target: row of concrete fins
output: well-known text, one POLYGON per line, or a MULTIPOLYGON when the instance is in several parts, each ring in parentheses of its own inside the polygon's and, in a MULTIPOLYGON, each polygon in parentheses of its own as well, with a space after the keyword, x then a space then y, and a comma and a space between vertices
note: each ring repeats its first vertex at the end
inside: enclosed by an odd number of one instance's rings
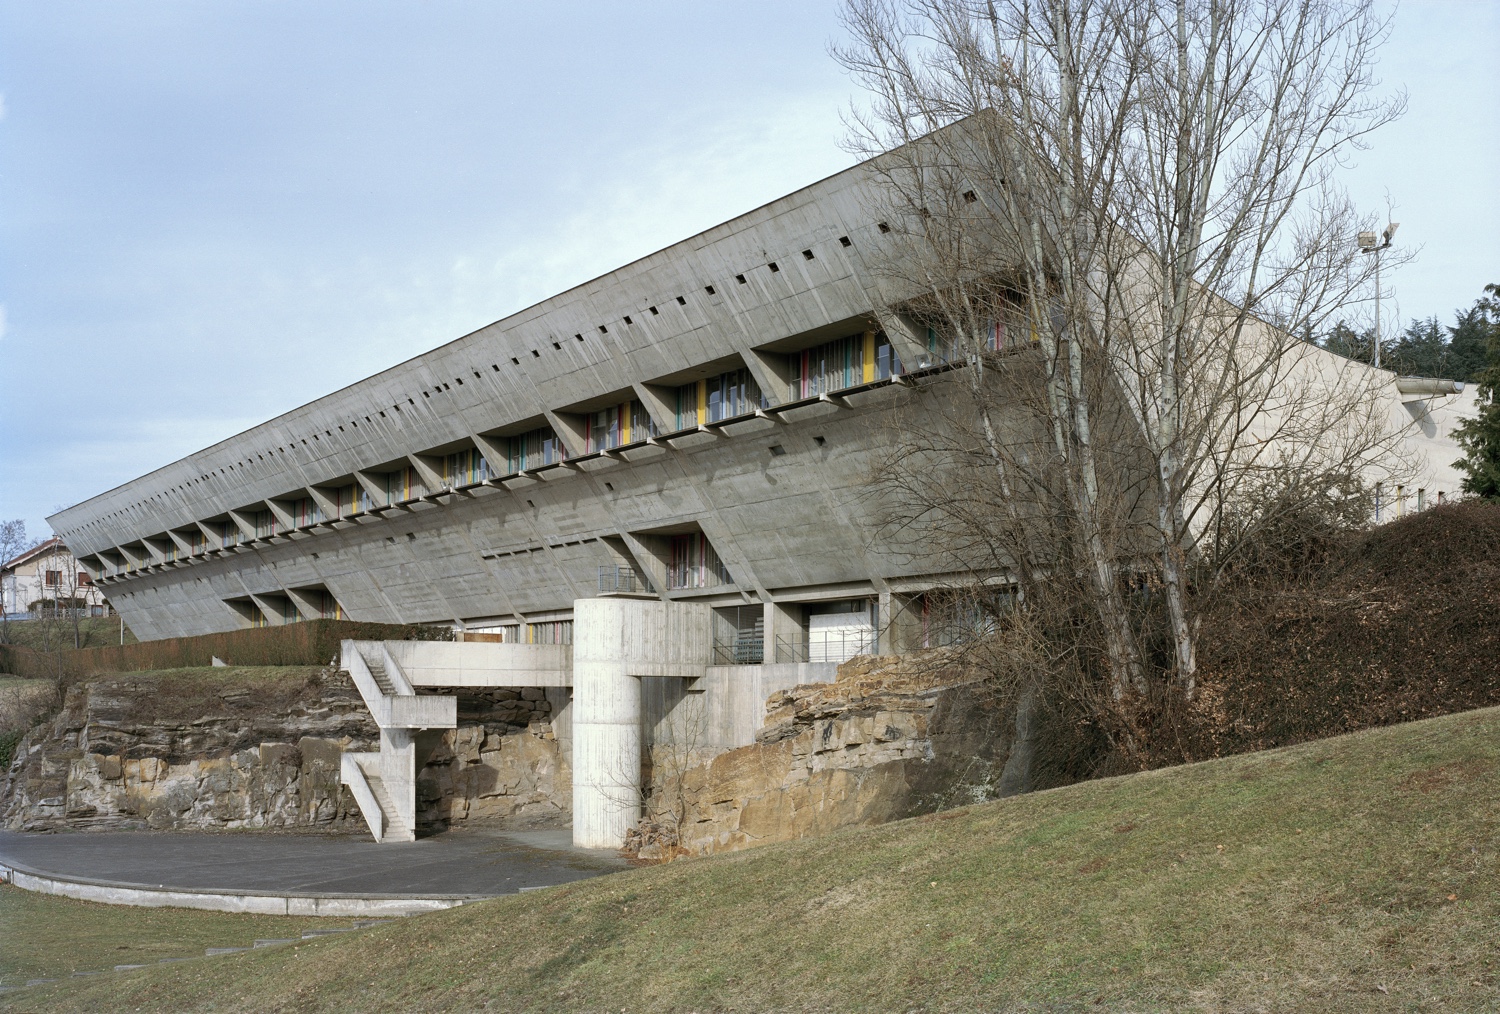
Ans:
POLYGON ((348 640, 342 643, 342 666, 349 673, 380 730, 379 752, 348 752, 341 757, 341 782, 349 787, 377 843, 415 840, 417 730, 456 728, 457 700, 452 696, 419 696, 384 642, 348 640))

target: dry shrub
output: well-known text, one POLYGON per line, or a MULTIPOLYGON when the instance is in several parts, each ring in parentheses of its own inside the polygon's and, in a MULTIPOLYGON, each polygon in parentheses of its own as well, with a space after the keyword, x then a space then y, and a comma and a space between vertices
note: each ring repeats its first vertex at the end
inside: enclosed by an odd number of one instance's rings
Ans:
MULTIPOLYGON (((1354 518, 1314 502, 1242 542, 1242 554, 1202 613, 1200 689, 1191 704, 1182 704, 1167 688, 1146 698, 1113 701, 1099 675, 1098 635, 1064 594, 997 614, 991 630, 913 659, 910 664, 949 670, 964 666, 1008 714, 1028 706, 1035 749, 1031 786, 1037 788, 1338 735, 1356 730, 1500 704, 1500 504, 1474 500, 1434 508, 1370 530, 1353 530, 1354 518)), ((1152 641, 1150 588, 1141 588, 1139 636, 1152 641)))
POLYGON ((1500 503, 1470 500, 1425 511, 1346 538, 1324 563, 1299 580, 1245 582, 1231 587, 1205 616, 1202 635, 1202 694, 1185 721, 1190 755, 1200 757, 1259 749, 1500 703, 1500 503))

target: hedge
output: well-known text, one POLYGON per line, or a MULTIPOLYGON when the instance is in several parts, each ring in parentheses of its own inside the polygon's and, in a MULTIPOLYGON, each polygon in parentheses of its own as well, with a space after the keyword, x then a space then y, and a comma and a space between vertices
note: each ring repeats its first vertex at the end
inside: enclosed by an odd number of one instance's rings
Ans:
POLYGON ((0 645, 0 671, 22 677, 57 679, 83 677, 105 672, 122 672, 210 666, 214 656, 232 666, 328 665, 338 658, 341 640, 452 640, 452 630, 441 627, 371 623, 342 620, 315 620, 285 625, 99 647, 45 652, 13 645, 0 645))

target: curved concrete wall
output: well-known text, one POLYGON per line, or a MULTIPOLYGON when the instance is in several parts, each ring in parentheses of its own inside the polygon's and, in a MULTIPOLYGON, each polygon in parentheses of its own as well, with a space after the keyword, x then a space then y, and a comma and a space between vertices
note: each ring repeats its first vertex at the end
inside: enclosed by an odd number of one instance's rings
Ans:
POLYGON ((579 599, 575 604, 573 659, 573 768, 574 844, 591 848, 618 848, 641 817, 642 679, 658 677, 702 678, 711 652, 711 618, 708 606, 663 602, 654 598, 618 598, 579 599))

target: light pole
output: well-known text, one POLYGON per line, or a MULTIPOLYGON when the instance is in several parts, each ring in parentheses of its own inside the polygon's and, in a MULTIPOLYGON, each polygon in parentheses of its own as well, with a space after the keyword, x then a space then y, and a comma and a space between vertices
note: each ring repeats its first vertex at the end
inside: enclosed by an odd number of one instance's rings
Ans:
POLYGON ((1390 222, 1379 236, 1373 231, 1363 231, 1358 234, 1358 243, 1360 251, 1365 254, 1373 254, 1375 258, 1375 320, 1373 350, 1373 366, 1378 369, 1381 365, 1381 320, 1380 307, 1381 293, 1380 270, 1380 252, 1391 246, 1393 237, 1399 225, 1397 222, 1390 222))

